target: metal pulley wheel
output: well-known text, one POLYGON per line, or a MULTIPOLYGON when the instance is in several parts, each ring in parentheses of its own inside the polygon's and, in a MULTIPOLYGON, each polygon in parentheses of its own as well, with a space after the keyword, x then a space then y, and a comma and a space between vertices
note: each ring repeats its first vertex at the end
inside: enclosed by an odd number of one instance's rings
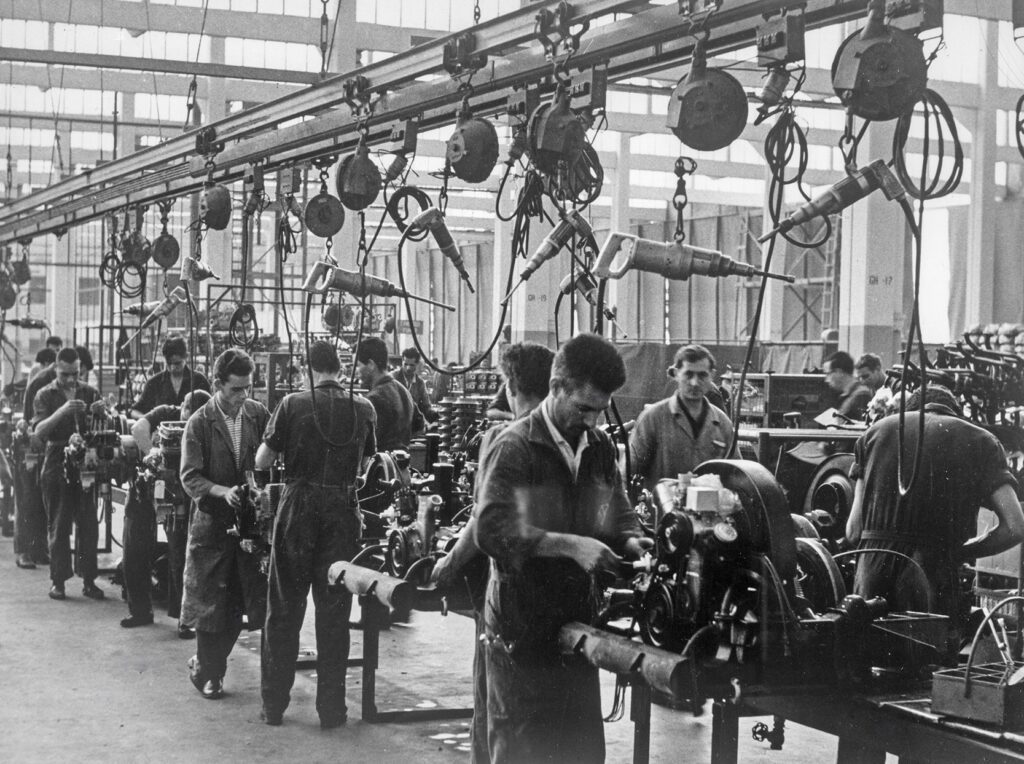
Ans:
POLYGON ((343 158, 339 164, 336 180, 336 189, 341 203, 344 207, 354 211, 365 209, 376 200, 382 185, 381 173, 375 162, 369 158, 369 151, 365 143, 360 142, 354 153, 343 158))
POLYGON ((782 489, 767 469, 758 463, 744 460, 711 460, 701 464, 693 471, 697 474, 718 474, 724 487, 737 494, 743 510, 734 514, 735 526, 742 540, 748 545, 752 553, 763 553, 767 555, 784 582, 790 582, 796 568, 796 543, 786 497, 782 489))
POLYGON ((319 193, 307 202, 303 215, 305 224, 308 230, 315 235, 322 238, 331 238, 341 231, 345 220, 345 214, 343 205, 338 199, 327 193, 319 193))
POLYGON ((152 248, 152 257, 158 266, 165 270, 172 268, 178 261, 180 254, 180 245, 176 238, 171 234, 164 232, 159 235, 153 243, 152 248))
POLYGON ((351 305, 340 305, 337 303, 332 303, 325 308, 321 318, 324 328, 331 332, 338 333, 341 329, 351 327, 355 318, 355 312, 351 305))
POLYGON ((667 125, 681 142, 692 149, 703 151, 714 151, 726 147, 740 136, 747 123, 748 106, 746 94, 738 80, 728 72, 718 69, 708 69, 704 47, 706 42, 703 38, 695 45, 689 74, 675 86, 669 102, 667 125))
POLYGON ((206 183, 200 195, 199 204, 199 214, 201 222, 212 230, 225 230, 230 223, 232 210, 232 202, 229 190, 223 185, 212 183, 206 183))
POLYGON ((0 310, 10 310, 15 306, 17 299, 17 288, 6 273, 0 273, 0 310))
POLYGON ((560 160, 570 167, 577 162, 586 143, 584 126, 576 114, 571 108, 568 94, 564 87, 559 86, 551 102, 539 105, 531 116, 528 129, 529 155, 534 164, 542 173, 551 174, 557 172, 560 160))
POLYGON ((661 580, 652 584, 645 594, 643 607, 639 610, 643 616, 637 620, 642 638, 648 644, 674 652, 681 650, 685 642, 685 627, 688 619, 693 616, 689 593, 685 586, 670 586, 661 580))
MULTIPOLYGON (((845 525, 852 507, 854 492, 854 482, 850 476, 855 459, 854 454, 840 453, 831 455, 821 463, 811 479, 805 498, 803 509, 805 516, 815 516, 824 519, 819 513, 825 513, 829 516, 838 536, 845 534, 845 525)), ((831 538, 833 534, 824 533, 825 536, 831 538)))
POLYGON ((470 116, 460 117, 453 133, 447 142, 446 158, 455 176, 464 181, 471 183, 480 183, 488 179, 496 164, 499 154, 499 144, 496 129, 488 120, 470 116))
POLYGON ((29 282, 31 278, 30 266, 26 254, 21 260, 11 263, 10 272, 10 281, 19 286, 29 282))
POLYGON ((838 606, 847 593, 840 569, 832 556, 819 541, 807 538, 798 538, 796 542, 797 556, 797 570, 795 587, 798 593, 815 613, 820 614, 838 606))
POLYGON ((152 245, 148 238, 140 231, 136 230, 126 236, 124 242, 124 258, 139 264, 145 264, 150 258, 152 254, 152 245))
POLYGON ((831 69, 833 89, 851 114, 865 120, 883 121, 896 119, 912 110, 915 104, 924 96, 927 84, 927 68, 921 40, 909 32, 886 25, 884 19, 885 4, 881 2, 879 10, 872 6, 866 26, 846 39, 837 50, 831 69))

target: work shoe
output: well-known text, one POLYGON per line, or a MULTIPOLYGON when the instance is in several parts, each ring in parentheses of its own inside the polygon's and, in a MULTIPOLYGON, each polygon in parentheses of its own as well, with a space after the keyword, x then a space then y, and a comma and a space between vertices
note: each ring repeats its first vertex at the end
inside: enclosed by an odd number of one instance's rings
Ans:
POLYGON ((137 616, 133 615, 123 619, 120 622, 120 626, 124 628, 132 628, 150 625, 153 624, 154 620, 152 614, 148 616, 137 616))
POLYGON ((63 585, 54 583, 49 590, 49 597, 54 600, 65 600, 66 598, 65 589, 63 585))
POLYGON ((186 640, 195 639, 195 633, 194 629, 184 625, 179 624, 177 628, 177 635, 179 639, 186 640))
POLYGON ((93 581, 86 581, 83 586, 83 590, 82 592, 85 597, 95 600, 103 600, 105 597, 103 590, 96 586, 93 581))
POLYGON ((18 568, 25 569, 36 569, 36 563, 26 554, 19 554, 16 558, 16 564, 18 568))
POLYGON ((224 694, 222 679, 212 679, 205 682, 205 683, 200 691, 204 698, 213 700, 222 698, 224 694))
POLYGON ((260 713, 260 720, 270 726, 280 726, 283 721, 283 713, 271 712, 264 708, 260 713))
POLYGON ((196 689, 202 694, 205 682, 198 667, 198 656, 192 656, 187 663, 189 670, 189 676, 190 680, 196 689))

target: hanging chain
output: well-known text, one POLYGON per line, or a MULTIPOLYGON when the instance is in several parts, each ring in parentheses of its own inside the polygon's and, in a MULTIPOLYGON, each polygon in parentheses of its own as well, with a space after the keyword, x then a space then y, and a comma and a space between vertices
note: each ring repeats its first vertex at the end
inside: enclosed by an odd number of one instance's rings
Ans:
POLYGON ((174 204, 174 200, 165 200, 167 201, 158 202, 158 206, 160 211, 160 220, 162 227, 162 234, 168 234, 168 224, 170 211, 174 204))
POLYGON ((9 141, 6 156, 6 173, 5 196, 5 201, 10 201, 13 194, 12 190, 13 180, 13 160, 10 141, 9 141))
POLYGON ((186 113, 183 126, 183 131, 187 131, 190 125, 192 114, 196 107, 197 99, 197 79, 194 74, 189 85, 186 100, 186 113))
POLYGON ((443 180, 438 199, 438 206, 443 215, 446 212, 448 201, 448 186, 451 173, 451 163, 446 159, 443 174, 443 180))
POLYGON ((844 165, 848 173, 857 170, 857 150, 859 141, 854 132, 854 118, 852 113, 847 112, 844 126, 844 130, 839 140, 839 149, 844 159, 844 165))
MULTIPOLYGON (((328 181, 330 177, 330 165, 325 162, 318 162, 320 186, 320 195, 328 195, 328 181)), ((335 264, 337 264, 337 260, 333 255, 333 236, 328 236, 325 241, 325 258, 335 264)))
POLYGON ((321 0, 322 4, 322 14, 320 20, 320 48, 322 59, 321 71, 320 72, 321 77, 326 76, 328 68, 328 33, 329 21, 327 12, 329 0, 321 0))
POLYGON ((481 11, 480 4, 479 0, 475 0, 473 11, 473 19, 474 25, 479 24, 481 17, 481 11))
POLYGON ((366 267, 368 263, 369 251, 367 246, 366 233, 366 223, 364 211, 359 210, 359 237, 357 245, 357 262, 361 269, 366 267))
POLYGON ((674 171, 678 179, 676 189, 672 199, 672 205, 676 212, 676 225, 674 236, 675 242, 682 243, 685 239, 685 224, 684 211, 688 203, 686 183, 686 176, 694 173, 697 166, 696 161, 689 157, 681 156, 675 162, 674 171))

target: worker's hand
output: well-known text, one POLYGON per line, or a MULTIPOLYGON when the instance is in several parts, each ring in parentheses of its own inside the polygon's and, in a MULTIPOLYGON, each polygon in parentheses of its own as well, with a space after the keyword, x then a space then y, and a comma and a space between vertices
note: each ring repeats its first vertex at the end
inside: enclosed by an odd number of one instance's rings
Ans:
POLYGON ((77 399, 72 399, 65 402, 58 410, 62 417, 73 416, 82 413, 86 410, 86 405, 84 401, 77 399))
POLYGON ((15 427, 18 432, 22 434, 28 432, 29 427, 29 423, 26 419, 22 419, 17 422, 15 427))
POLYGON ((618 571, 620 559, 608 546, 594 538, 583 536, 574 536, 570 542, 569 555, 575 561, 588 573, 593 573, 603 570, 614 573, 618 571))
POLYGON ((211 495, 224 501, 234 509, 239 509, 242 505, 242 487, 238 486, 230 488, 229 487, 217 485, 211 489, 211 495))
POLYGON ((655 543, 653 539, 645 537, 634 537, 627 540, 624 546, 624 551, 627 557, 639 559, 646 552, 653 550, 655 543))
POLYGON ((93 402, 90 406, 90 411, 92 415, 97 416, 101 415, 106 416, 106 402, 100 399, 93 402))
POLYGON ((448 554, 436 561, 431 573, 430 582, 439 588, 444 589, 452 588, 454 576, 454 566, 452 563, 453 556, 448 554))

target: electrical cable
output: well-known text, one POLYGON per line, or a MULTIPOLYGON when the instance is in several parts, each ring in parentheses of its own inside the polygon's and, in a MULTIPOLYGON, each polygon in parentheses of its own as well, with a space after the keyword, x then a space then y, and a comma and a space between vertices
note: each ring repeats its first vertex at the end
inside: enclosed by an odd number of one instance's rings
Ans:
MULTIPOLYGON (((950 108, 942 96, 930 89, 926 89, 921 101, 925 121, 929 125, 934 124, 937 145, 934 177, 918 186, 906 168, 906 146, 914 116, 915 108, 897 119, 893 140, 893 169, 906 191, 915 198, 936 199, 949 195, 959 186, 964 170, 964 151, 959 137, 955 119, 950 108), (946 144, 947 140, 952 144, 951 158, 947 156, 946 144), (947 170, 947 159, 953 164, 947 170)), ((926 177, 926 173, 922 173, 922 180, 926 177)))
MULTIPOLYGON (((769 204, 769 212, 773 227, 779 227, 786 186, 794 185, 806 201, 810 201, 810 195, 804 187, 804 178, 809 162, 808 146, 806 133, 797 122, 792 108, 784 108, 779 111, 778 119, 765 135, 764 152, 771 176, 769 184, 769 199, 779 197, 778 207, 769 204), (787 169, 795 157, 796 166, 791 175, 787 175, 787 169)), ((783 237, 790 243, 801 248, 815 248, 821 246, 832 236, 832 224, 830 219, 826 216, 824 232, 818 240, 806 242, 793 238, 786 232, 782 232, 783 237)))

